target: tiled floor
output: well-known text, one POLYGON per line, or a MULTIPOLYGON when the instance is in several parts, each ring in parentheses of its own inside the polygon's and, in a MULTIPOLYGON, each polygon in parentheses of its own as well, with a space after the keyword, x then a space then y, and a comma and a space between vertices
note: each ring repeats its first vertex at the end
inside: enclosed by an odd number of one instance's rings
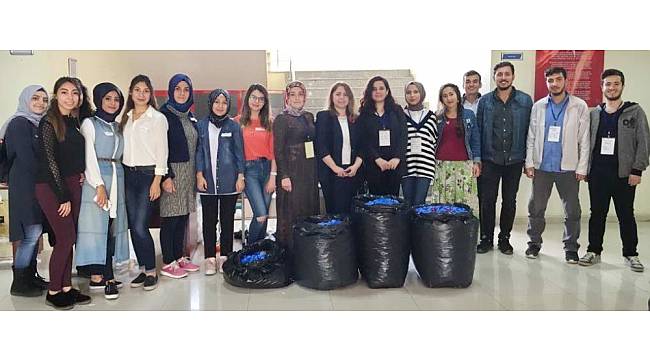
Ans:
MULTIPOLYGON (((127 283, 117 301, 105 300, 102 292, 92 294, 93 302, 89 305, 76 307, 74 311, 103 310, 491 310, 647 310, 650 296, 650 270, 645 273, 634 273, 625 266, 621 256, 617 224, 609 222, 602 263, 590 268, 565 264, 561 241, 562 226, 558 224, 548 224, 545 236, 547 240, 538 260, 530 260, 523 256, 526 245, 525 224, 517 223, 513 235, 514 256, 505 256, 496 251, 478 255, 473 285, 466 289, 429 289, 422 285, 412 264, 404 287, 397 289, 369 289, 362 280, 347 288, 325 291, 307 289, 294 284, 286 288, 270 290, 253 290, 236 288, 226 284, 220 274, 208 278, 199 272, 179 280, 161 278, 159 288, 151 292, 129 288, 127 283)), ((42 298, 21 298, 10 296, 11 272, 5 265, 0 272, 0 310, 50 310, 42 298)), ((650 244, 647 240, 650 234, 650 222, 641 222, 639 226, 641 260, 650 266, 650 244)), ((126 283, 137 274, 124 269, 117 276, 126 283)), ((74 278, 74 282, 84 291, 88 290, 87 279, 74 278)), ((46 275, 47 264, 44 260, 39 266, 46 275)), ((586 247, 583 235, 581 255, 586 247)), ((588 226, 583 223, 585 233, 588 226)), ((44 259, 50 256, 45 252, 44 259)))

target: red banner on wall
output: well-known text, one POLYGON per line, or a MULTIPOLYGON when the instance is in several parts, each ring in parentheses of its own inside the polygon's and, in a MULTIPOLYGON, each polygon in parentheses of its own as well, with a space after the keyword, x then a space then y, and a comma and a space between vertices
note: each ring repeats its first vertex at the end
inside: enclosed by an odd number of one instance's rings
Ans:
POLYGON ((535 80, 535 101, 549 95, 544 74, 544 71, 548 68, 554 66, 559 66, 565 68, 567 72, 567 84, 566 88, 569 93, 586 101, 589 107, 593 107, 602 102, 602 94, 600 84, 600 76, 604 68, 604 50, 536 50, 536 57, 535 80))

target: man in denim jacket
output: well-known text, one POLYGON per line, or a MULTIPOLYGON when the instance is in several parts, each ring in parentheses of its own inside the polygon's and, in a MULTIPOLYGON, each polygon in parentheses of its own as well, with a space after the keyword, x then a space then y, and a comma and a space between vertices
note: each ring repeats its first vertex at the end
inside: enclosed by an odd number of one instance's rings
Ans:
POLYGON ((513 249, 509 242, 510 235, 513 225, 516 208, 516 197, 526 155, 526 141, 533 101, 529 95, 514 88, 513 83, 515 77, 513 64, 509 62, 502 62, 494 65, 493 72, 496 89, 480 98, 477 111, 477 121, 481 132, 482 162, 482 171, 479 179, 480 227, 481 238, 477 249, 477 253, 485 253, 492 249, 495 223, 495 210, 499 184, 501 180, 502 188, 502 202, 500 218, 500 229, 498 247, 503 254, 512 255, 513 249))

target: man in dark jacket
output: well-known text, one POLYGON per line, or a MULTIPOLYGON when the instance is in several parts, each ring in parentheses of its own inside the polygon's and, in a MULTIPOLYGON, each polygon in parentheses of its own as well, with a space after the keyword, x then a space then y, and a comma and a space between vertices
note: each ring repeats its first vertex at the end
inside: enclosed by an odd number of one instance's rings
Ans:
POLYGON ((591 212, 589 223, 589 245, 586 253, 579 261, 579 265, 590 266, 600 262, 600 255, 603 249, 602 245, 610 199, 613 199, 619 223, 621 240, 623 245, 622 254, 632 271, 643 272, 645 268, 639 260, 637 250, 638 236, 634 213, 634 203, 636 186, 641 182, 641 175, 649 164, 649 155, 650 133, 646 114, 638 103, 621 100, 625 82, 624 74, 620 70, 608 69, 602 73, 602 91, 607 101, 597 107, 590 113, 591 149, 590 171, 588 175, 591 212))
POLYGON ((515 78, 514 67, 510 62, 502 62, 494 65, 493 72, 496 89, 480 98, 476 115, 481 133, 482 172, 478 182, 480 209, 480 242, 477 248, 477 253, 485 253, 492 249, 495 223, 495 210, 499 184, 501 180, 502 190, 502 202, 500 218, 500 232, 498 236, 498 248, 503 254, 512 255, 513 249, 509 242, 516 209, 516 197, 526 155, 526 141, 533 101, 529 95, 514 88, 513 83, 515 78))

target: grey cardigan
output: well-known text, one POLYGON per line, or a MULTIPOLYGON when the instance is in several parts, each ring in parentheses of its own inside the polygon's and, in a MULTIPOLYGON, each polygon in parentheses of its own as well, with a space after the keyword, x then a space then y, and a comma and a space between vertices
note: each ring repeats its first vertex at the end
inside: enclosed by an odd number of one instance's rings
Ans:
MULTIPOLYGON (((618 168, 618 177, 625 178, 632 174, 640 175, 648 167, 650 158, 649 143, 650 145, 650 132, 646 115, 641 106, 636 103, 626 102, 617 123, 618 168)), ((595 146, 600 119, 600 112, 603 111, 603 105, 599 105, 591 111, 590 116, 591 139, 590 144, 590 154, 592 154, 595 146)))

